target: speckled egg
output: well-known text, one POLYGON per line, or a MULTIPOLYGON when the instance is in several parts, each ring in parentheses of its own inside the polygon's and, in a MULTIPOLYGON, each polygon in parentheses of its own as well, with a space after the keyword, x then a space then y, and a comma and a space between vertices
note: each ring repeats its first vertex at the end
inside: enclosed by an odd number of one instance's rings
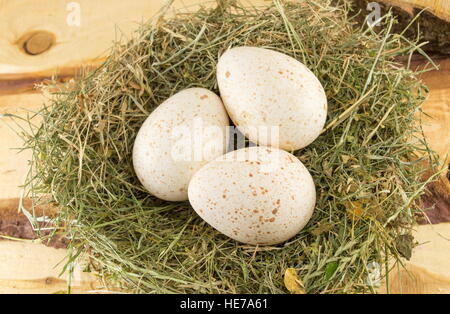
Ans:
POLYGON ((225 153, 227 145, 227 137, 226 128, 229 123, 228 116, 220 98, 211 91, 201 88, 190 88, 182 91, 172 96, 155 109, 144 122, 137 135, 133 149, 133 163, 136 175, 145 188, 153 195, 161 199, 171 201, 182 201, 188 199, 188 184, 195 172, 208 162, 225 153))
POLYGON ((278 147, 290 151, 305 147, 313 142, 320 134, 324 127, 327 114, 327 98, 323 87, 315 75, 303 64, 290 56, 268 49, 244 46, 230 49, 220 57, 217 67, 217 78, 222 100, 232 120, 249 140, 260 145, 278 147), (271 136, 267 136, 261 130, 261 126, 278 128, 278 140, 271 136))
POLYGON ((252 147, 234 151, 222 156, 207 164, 194 175, 189 186, 189 200, 196 213, 210 225, 227 236, 244 243, 255 245, 274 245, 285 241, 296 235, 308 222, 312 216, 315 205, 316 197, 315 185, 309 172, 299 159, 287 152, 279 149, 267 147, 252 147))

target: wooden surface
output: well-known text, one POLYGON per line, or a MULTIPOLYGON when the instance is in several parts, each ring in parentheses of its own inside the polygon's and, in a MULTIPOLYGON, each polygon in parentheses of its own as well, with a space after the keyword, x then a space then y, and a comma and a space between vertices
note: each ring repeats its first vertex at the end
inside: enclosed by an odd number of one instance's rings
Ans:
MULTIPOLYGON (((0 293, 54 293, 67 291, 67 276, 59 277, 67 251, 63 249, 49 248, 39 243, 9 241, 0 241, 0 293)), ((414 249, 411 261, 406 263, 406 270, 394 268, 390 273, 390 293, 450 293, 450 270, 448 266, 450 246, 450 222, 446 224, 419 226, 414 235, 420 245, 414 249)), ((94 274, 82 272, 82 267, 76 265, 72 280, 73 292, 78 293, 108 292, 109 291, 94 274)), ((378 290, 384 294, 386 290, 384 285, 378 290)))
MULTIPOLYGON (((66 261, 66 256, 68 252, 64 249, 59 249, 51 248, 39 243, 35 243, 31 241, 0 241, 0 293, 67 293, 69 277, 67 273, 62 276, 60 274, 66 261)), ((82 266, 77 264, 73 269, 73 274, 70 278, 72 293, 85 293, 106 290, 100 280, 92 273, 83 272, 82 266)))
MULTIPOLYGON (((113 40, 122 36, 129 36, 131 31, 135 29, 138 23, 151 17, 161 5, 162 1, 130 1, 114 0, 102 1, 78 0, 73 2, 53 0, 24 0, 20 1, 10 0, 0 0, 0 27, 2 31, 0 35, 0 76, 2 80, 17 81, 24 80, 52 74, 57 67, 61 73, 69 75, 75 71, 81 63, 95 63, 106 55, 113 40), (33 32, 46 32, 54 35, 54 42, 46 52, 35 55, 30 55, 24 51, 22 44, 33 32)), ((18 92, 11 83, 8 90, 3 89, 4 93, 18 92)))
POLYGON ((435 15, 440 18, 445 20, 450 21, 450 1, 446 0, 381 0, 381 2, 387 3, 393 5, 399 6, 407 12, 409 12, 412 16, 413 12, 413 9, 416 8, 422 9, 426 8, 435 15))
MULTIPOLYGON (((377 13, 383 15, 391 11, 398 21, 392 27, 394 32, 402 32, 405 36, 411 40, 415 40, 419 35, 423 42, 427 42, 427 45, 421 48, 429 52, 450 54, 450 1, 446 0, 381 0, 377 1, 367 0, 350 0, 353 2, 355 11, 362 12, 356 18, 359 22, 363 22, 367 16, 369 22, 374 22, 377 18, 377 13)), ((375 26, 375 30, 381 30, 382 27, 375 26)))
MULTIPOLYGON (((413 234, 415 239, 419 244, 413 251, 412 257, 410 261, 406 262, 406 270, 401 268, 394 268, 390 273, 390 293, 446 293, 450 293, 450 269, 449 265, 450 251, 450 223, 443 223, 435 225, 425 225, 419 226, 413 234)), ((384 286, 380 291, 386 292, 384 286)))
MULTIPOLYGON (((152 17, 165 1, 161 0, 124 2, 119 0, 102 0, 98 1, 78 0, 81 11, 80 27, 67 24, 68 14, 74 11, 67 10, 66 1, 48 0, 21 0, 0 0, 0 29, 5 30, 0 35, 0 109, 0 199, 19 198, 22 191, 20 187, 28 170, 29 151, 18 154, 14 148, 22 148, 23 142, 16 132, 27 125, 18 119, 13 120, 1 114, 9 113, 23 117, 39 109, 46 101, 44 96, 34 90, 34 83, 49 77, 56 72, 62 75, 64 81, 76 74, 81 65, 96 65, 104 58, 112 42, 117 36, 116 24, 127 37, 138 24, 134 22, 152 17), (21 18, 17 18, 17 12, 21 13, 21 18)), ((1 240, 0 245, 0 293, 10 292, 19 293, 27 292, 52 293, 65 290, 68 278, 58 278, 62 264, 57 265, 67 254, 66 249, 53 249, 36 242, 11 241, 1 240)), ((391 292, 409 292, 426 293, 450 291, 450 276, 447 262, 450 258, 450 223, 431 226, 419 226, 415 237, 424 244, 414 249, 413 258, 406 266, 412 271, 408 276, 402 271, 393 271, 391 275, 392 283, 391 292)), ((424 130, 431 147, 439 153, 443 162, 450 162, 448 154, 450 146, 450 59, 443 58, 439 60, 441 70, 424 74, 423 78, 430 88, 430 94, 422 109, 432 118, 426 118, 424 130)), ((86 292, 104 288, 93 274, 81 273, 81 266, 76 266, 76 277, 73 283, 75 292, 86 292)), ((436 5, 436 15, 448 13, 448 2, 417 0, 425 5, 436 5)), ((184 5, 197 4, 199 0, 185 0, 184 5)), ((266 2, 257 0, 258 4, 266 2)), ((0 212, 3 205, 0 201, 0 212)))
POLYGON ((422 76, 422 78, 430 90, 427 101, 423 104, 422 109, 425 115, 421 115, 424 133, 432 149, 436 151, 444 164, 450 164, 450 56, 448 57, 442 57, 435 62, 441 67, 439 71, 426 72, 422 76))

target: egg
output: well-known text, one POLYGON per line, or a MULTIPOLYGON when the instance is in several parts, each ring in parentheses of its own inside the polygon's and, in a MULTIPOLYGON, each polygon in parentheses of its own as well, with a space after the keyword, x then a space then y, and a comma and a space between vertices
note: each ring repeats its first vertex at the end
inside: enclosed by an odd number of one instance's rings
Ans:
POLYGON ((276 147, 291 151, 305 147, 312 143, 322 132, 327 117, 327 98, 323 87, 318 79, 305 65, 293 58, 279 52, 263 48, 243 46, 230 49, 220 57, 217 67, 217 78, 221 97, 232 121, 249 140, 260 145, 276 147))
POLYGON ((139 130, 134 143, 132 155, 135 172, 142 185, 153 195, 161 199, 169 201, 182 201, 188 199, 188 184, 195 172, 208 162, 225 153, 227 146, 227 127, 229 123, 228 116, 221 100, 217 95, 210 91, 202 88, 191 88, 179 92, 165 101, 154 110, 145 121, 139 130))
POLYGON ((192 207, 201 218, 224 235, 241 242, 254 245, 274 245, 285 241, 293 237, 307 224, 311 217, 315 206, 316 194, 314 182, 309 172, 299 159, 286 151, 270 147, 251 147, 237 150, 217 158, 200 169, 193 177, 189 185, 188 195, 192 207))

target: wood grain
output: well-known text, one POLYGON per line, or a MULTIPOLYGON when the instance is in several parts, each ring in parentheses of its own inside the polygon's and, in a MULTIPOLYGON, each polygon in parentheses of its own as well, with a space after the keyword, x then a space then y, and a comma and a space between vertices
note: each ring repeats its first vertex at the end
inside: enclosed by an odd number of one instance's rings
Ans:
MULTIPOLYGON (((422 43, 426 43, 426 45, 422 45, 422 49, 428 52, 450 54, 450 2, 447 0, 382 0, 378 1, 366 0, 352 0, 355 13, 360 12, 356 17, 357 22, 364 23, 366 18, 373 22, 377 17, 375 14, 379 13, 381 16, 391 12, 395 17, 397 21, 392 27, 393 32, 401 33, 414 42, 419 35, 422 43)), ((380 31, 384 27, 376 22, 375 31, 380 31)))
MULTIPOLYGON (((58 69, 52 69, 35 72, 15 73, 8 73, 0 75, 0 96, 5 95, 11 95, 29 93, 39 93, 35 85, 44 84, 53 80, 62 83, 66 82, 75 77, 79 76, 80 72, 80 65, 77 66, 68 66, 58 69)), ((93 59, 82 66, 88 69, 93 68, 101 64, 101 62, 105 60, 104 58, 96 58, 98 59, 93 59)))
POLYGON ((432 149, 436 151, 444 164, 450 164, 450 57, 445 57, 435 60, 440 69, 424 73, 421 77, 430 90, 427 100, 422 106, 423 114, 419 115, 422 120, 424 134, 428 141, 432 149))
POLYGON ((38 1, 30 0, 17 1, 13 0, 0 0, 0 27, 2 31, 0 35, 0 73, 32 73, 62 67, 71 67, 79 65, 106 55, 113 41, 123 36, 127 37, 137 27, 139 22, 147 20, 162 6, 163 1, 130 1, 112 0, 104 1, 78 0, 73 2, 67 1, 42 0, 38 1), (55 37, 52 47, 40 54, 32 55, 25 53, 23 46, 24 38, 37 31, 50 33, 55 37))
MULTIPOLYGON (((6 241, 0 241, 0 293, 52 293, 67 291, 67 275, 59 277, 67 253, 66 249, 57 249, 46 247, 39 243, 6 241)), ((450 269, 448 265, 450 246, 450 222, 446 224, 419 226, 413 235, 419 244, 413 251, 412 259, 406 263, 406 269, 395 268, 389 273, 390 278, 389 293, 450 293, 450 269)), ((114 289, 105 287, 101 280, 93 274, 82 272, 82 266, 76 265, 73 280, 73 293, 85 293, 95 291, 113 291, 114 289)), ((383 285, 379 288, 379 293, 387 293, 387 288, 383 285)))
MULTIPOLYGON (((31 151, 19 151, 24 146, 24 142, 21 136, 22 129, 29 129, 28 123, 21 119, 25 119, 41 108, 45 100, 42 94, 0 96, 0 191, 0 199, 16 198, 21 196, 22 192, 21 187, 24 183, 29 169, 28 162, 31 158, 31 151), (11 114, 20 118, 4 116, 1 114, 11 114)), ((40 117, 35 117, 32 122, 38 124, 40 123, 40 117)))
MULTIPOLYGON (((66 293, 68 289, 69 275, 67 274, 60 276, 68 254, 67 250, 50 248, 38 243, 30 241, 23 242, 15 241, 0 241, 0 293, 66 293)), ((73 293, 85 293, 91 291, 105 289, 100 281, 94 274, 83 272, 83 265, 78 264, 74 266, 73 275, 70 279, 73 293)))
MULTIPOLYGON (((390 273, 390 293, 450 293, 450 267, 448 267, 450 250, 450 223, 443 223, 436 225, 427 225, 419 226, 414 233, 414 237, 419 245, 414 248, 412 258, 406 265, 406 269, 399 268, 393 269, 390 273)), ((382 287, 382 292, 386 292, 385 287, 382 287)))
POLYGON ((440 18, 445 20, 450 21, 450 1, 446 0, 379 0, 382 2, 396 6, 400 7, 411 14, 413 14, 413 8, 426 9, 432 13, 436 16, 440 18))
MULTIPOLYGON (((87 66, 95 66, 100 64, 108 54, 113 41, 129 39, 131 35, 141 24, 157 14, 168 0, 136 0, 132 1, 112 0, 80 0, 74 1, 36 0, 0 0, 0 48, 0 95, 14 94, 34 91, 34 85, 40 81, 49 79, 58 71, 58 78, 64 81, 76 75, 80 65, 87 66)), ((213 1, 189 0, 176 0, 168 14, 176 10, 193 10, 201 5, 205 6, 212 5, 213 1)), ((254 5, 268 3, 268 0, 251 0, 254 5)))

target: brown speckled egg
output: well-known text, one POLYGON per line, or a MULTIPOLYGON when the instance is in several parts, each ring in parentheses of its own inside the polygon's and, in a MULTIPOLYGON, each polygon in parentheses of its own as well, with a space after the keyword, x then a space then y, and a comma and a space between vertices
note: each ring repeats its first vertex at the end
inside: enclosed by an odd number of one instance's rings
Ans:
POLYGON ((194 175, 189 185, 189 200, 196 213, 213 227, 227 236, 244 243, 255 245, 274 245, 285 241, 293 237, 307 224, 311 217, 315 206, 316 196, 315 186, 312 177, 300 160, 288 152, 278 149, 266 147, 252 147, 234 151, 222 156, 207 164, 194 175))
POLYGON ((290 151, 305 147, 313 142, 320 134, 324 127, 327 114, 327 100, 325 92, 319 80, 305 65, 291 57, 275 51, 261 48, 244 46, 230 49, 220 57, 217 67, 217 78, 222 100, 232 120, 249 140, 260 145, 278 147, 290 151), (257 126, 279 127, 279 143, 259 132, 257 126))
POLYGON ((219 97, 211 91, 201 88, 190 88, 182 91, 172 96, 155 109, 145 121, 137 134, 133 149, 133 163, 135 171, 141 183, 151 194, 159 198, 170 201, 182 201, 188 199, 187 191, 189 182, 195 172, 208 162, 225 153, 227 145, 227 135, 226 131, 229 121, 226 111, 219 97))

